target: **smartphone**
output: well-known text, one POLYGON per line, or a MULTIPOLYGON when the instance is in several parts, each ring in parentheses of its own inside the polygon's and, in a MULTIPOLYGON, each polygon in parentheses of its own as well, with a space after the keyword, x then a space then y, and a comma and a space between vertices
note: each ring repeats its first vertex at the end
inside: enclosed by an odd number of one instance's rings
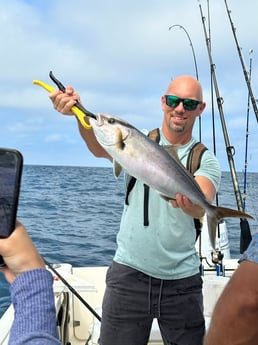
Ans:
MULTIPOLYGON (((23 159, 22 155, 19 151, 12 149, 4 148, 0 148, 0 238, 5 238, 11 235, 11 234, 15 228, 16 216, 17 212, 21 180, 23 164, 23 159)), ((5 263, 0 255, 0 265, 5 263)))

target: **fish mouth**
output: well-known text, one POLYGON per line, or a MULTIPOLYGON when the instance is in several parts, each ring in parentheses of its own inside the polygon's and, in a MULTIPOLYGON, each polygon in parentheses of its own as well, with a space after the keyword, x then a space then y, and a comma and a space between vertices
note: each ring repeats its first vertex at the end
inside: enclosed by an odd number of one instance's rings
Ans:
POLYGON ((99 126, 103 126, 104 124, 104 117, 100 114, 96 114, 96 125, 99 126))
POLYGON ((90 124, 94 127, 95 126, 100 127, 104 125, 104 116, 101 114, 97 114, 96 113, 95 118, 89 118, 89 120, 90 124))

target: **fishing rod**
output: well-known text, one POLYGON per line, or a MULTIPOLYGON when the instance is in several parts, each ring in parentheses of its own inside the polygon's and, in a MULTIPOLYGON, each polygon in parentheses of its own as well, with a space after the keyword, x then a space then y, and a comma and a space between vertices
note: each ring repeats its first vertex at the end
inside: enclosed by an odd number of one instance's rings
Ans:
MULTIPOLYGON (((245 155, 245 159, 244 180, 243 201, 243 208, 245 212, 246 204, 246 198, 247 192, 246 194, 247 184, 247 175, 248 157, 247 159, 248 152, 248 148, 249 128, 249 123, 250 103, 250 93, 248 92, 247 110, 246 129, 246 136, 245 155)), ((251 232, 249 227, 248 223, 243 226, 247 228, 243 231, 241 231, 240 240, 240 251, 242 254, 247 247, 247 246, 251 241, 252 239, 251 232)), ((249 53, 250 57, 249 66, 249 82, 251 82, 252 61, 252 54, 253 50, 251 49, 249 53)))
POLYGON ((227 2, 228 1, 224 0, 227 11, 228 16, 231 26, 233 34, 237 49, 240 60, 242 67, 245 79, 250 97, 250 98, 257 121, 258 123, 258 111, 257 107, 256 100, 254 97, 251 86, 251 83, 245 65, 243 58, 241 49, 238 43, 238 40, 236 34, 236 28, 235 28, 230 14, 231 12, 228 7, 227 2))
POLYGON ((101 318, 97 312, 85 301, 82 297, 63 277, 53 266, 53 265, 49 263, 46 259, 43 258, 43 259, 45 263, 49 268, 62 282, 82 303, 101 323, 101 318))
MULTIPOLYGON (((210 78, 211 98, 211 109, 212 123, 213 143, 213 151, 216 156, 216 134, 215 121, 214 92, 212 76, 212 68, 210 65, 210 78)), ((210 48, 210 52, 211 50, 211 28, 210 11, 210 7, 209 0, 207 0, 207 5, 208 25, 208 35, 209 41, 208 41, 210 48)), ((219 223, 217 227, 218 232, 217 237, 218 235, 219 251, 221 243, 220 241, 221 235, 221 228, 219 223)), ((216 204, 218 207, 219 202, 218 193, 216 193, 215 202, 216 200, 216 204)))
POLYGON ((169 30, 170 30, 175 27, 178 27, 184 31, 188 38, 191 48, 194 61, 195 71, 196 78, 197 80, 199 79, 198 75, 198 71, 196 57, 194 49, 191 38, 190 37, 190 36, 187 31, 183 26, 178 24, 175 24, 171 26, 170 25, 169 30))
MULTIPOLYGON (((215 156, 216 154, 216 142, 215 137, 216 139, 215 121, 214 101, 214 94, 212 76, 212 69, 210 69, 210 78, 211 96, 211 100, 212 118, 212 123, 213 141, 213 149, 215 156)), ((208 34, 209 39, 210 51, 211 49, 211 34, 210 15, 210 11, 209 0, 207 0, 208 19, 208 26, 209 36, 208 34)), ((216 195, 216 200, 218 197, 218 192, 216 195)), ((218 204, 218 199, 217 201, 217 206, 218 204)))
MULTIPOLYGON (((179 24, 175 24, 171 26, 170 25, 169 30, 170 30, 176 27, 177 27, 183 30, 187 36, 187 37, 189 41, 193 57, 194 62, 195 70, 196 79, 199 80, 199 75, 198 70, 196 57, 193 44, 190 36, 188 32, 185 28, 185 27, 179 24)), ((201 122, 201 118, 200 116, 198 117, 199 121, 199 140, 201 141, 201 122)))
MULTIPOLYGON (((239 187, 235 166, 233 157, 235 152, 234 147, 230 145, 230 143, 226 125, 224 113, 222 103, 223 105, 223 99, 220 95, 215 70, 215 65, 212 58, 211 52, 210 41, 207 32, 205 22, 205 18, 203 15, 201 4, 199 4, 200 11, 203 27, 205 38, 211 70, 212 79, 217 101, 218 108, 223 132, 228 160, 233 184, 238 210, 243 212, 243 205, 241 193, 239 187)), ((240 240, 240 253, 242 253, 248 246, 250 242, 249 241, 251 234, 249 224, 246 218, 241 218, 240 223, 242 243, 242 245, 240 240)))
MULTIPOLYGON (((245 154, 244 173, 244 181, 243 200, 243 207, 245 211, 246 205, 246 200, 247 192, 246 194, 247 182, 247 175, 248 157, 247 159, 248 151, 248 147, 249 129, 249 122, 250 104, 250 94, 248 91, 247 109, 246 128, 246 135, 245 154)), ((250 59, 249 60, 249 80, 251 83, 252 64, 252 56, 253 50, 252 48, 249 52, 250 59)))

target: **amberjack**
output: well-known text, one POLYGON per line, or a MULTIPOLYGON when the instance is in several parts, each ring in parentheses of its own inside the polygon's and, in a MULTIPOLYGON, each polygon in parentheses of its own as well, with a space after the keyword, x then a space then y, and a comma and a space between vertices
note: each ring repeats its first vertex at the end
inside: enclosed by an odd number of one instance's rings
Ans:
POLYGON ((224 218, 232 217, 243 218, 253 218, 252 216, 244 212, 230 208, 214 206, 208 201, 193 177, 186 169, 180 161, 177 155, 176 150, 168 153, 165 146, 160 145, 149 138, 135 127, 121 119, 107 114, 97 114, 96 119, 92 118, 89 119, 98 142, 110 155, 113 159, 115 177, 118 177, 123 168, 129 174, 154 189, 164 198, 168 200, 175 199, 177 193, 187 196, 193 203, 202 207, 205 211, 207 215, 207 221, 210 240, 212 246, 215 250, 216 228, 218 223, 224 218))

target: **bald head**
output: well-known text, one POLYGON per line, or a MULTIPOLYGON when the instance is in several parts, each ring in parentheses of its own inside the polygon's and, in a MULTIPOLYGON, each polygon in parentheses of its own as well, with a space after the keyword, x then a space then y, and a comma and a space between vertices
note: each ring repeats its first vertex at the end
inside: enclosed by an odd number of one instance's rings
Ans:
POLYGON ((167 89, 166 94, 171 95, 175 95, 181 98, 186 98, 195 99, 201 101, 203 101, 202 87, 198 80, 191 76, 187 75, 181 75, 183 76, 179 76, 172 80, 167 89))

